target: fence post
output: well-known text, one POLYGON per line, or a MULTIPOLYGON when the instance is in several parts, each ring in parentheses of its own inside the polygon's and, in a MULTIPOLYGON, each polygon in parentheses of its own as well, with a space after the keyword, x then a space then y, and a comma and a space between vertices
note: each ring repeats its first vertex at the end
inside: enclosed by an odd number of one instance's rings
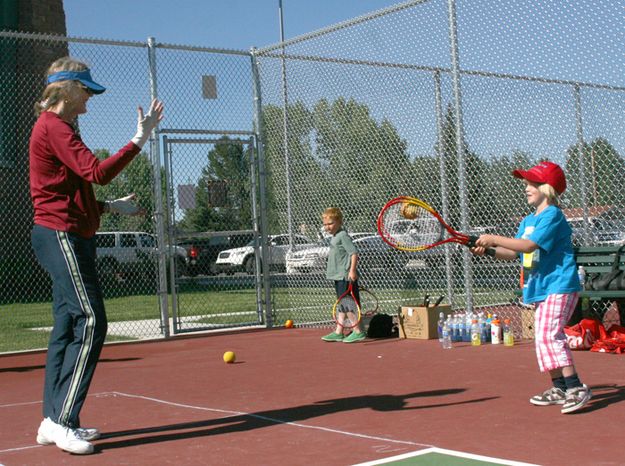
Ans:
POLYGON ((576 131, 577 137, 577 149, 579 160, 579 180, 581 197, 581 201, 583 209, 583 232, 584 244, 590 244, 589 217, 589 208, 587 200, 586 177, 584 146, 583 126, 582 115, 582 109, 580 91, 580 86, 576 83, 573 88, 575 103, 576 131))
POLYGON ((288 98, 287 77, 285 56, 283 16, 282 7, 282 0, 279 0, 280 39, 282 44, 281 51, 281 69, 282 89, 284 110, 283 111, 283 133, 284 155, 286 186, 287 222, 287 232, 289 236, 289 249, 292 250, 294 241, 293 234, 293 227, 291 193, 290 161, 288 137, 289 128, 288 111, 288 98))
MULTIPOLYGON (((459 199, 460 203, 461 225, 461 231, 468 232, 469 222, 466 182, 467 171, 465 161, 465 148, 462 107, 462 102, 458 45, 456 13, 456 4, 455 0, 448 0, 449 26, 449 33, 452 68, 452 76, 455 105, 456 137, 456 151, 458 162, 459 199)), ((473 312, 473 295, 472 291, 473 283, 473 277, 471 260, 469 250, 463 249, 464 279, 466 294, 466 308, 468 312, 473 312)))
MULTIPOLYGON (((261 242, 262 246, 261 253, 263 267, 262 271, 265 305, 265 322, 267 327, 272 328, 273 322, 271 296, 271 286, 269 266, 269 257, 267 231, 267 211, 265 158, 264 154, 262 120, 262 105, 260 79, 259 75, 257 62, 256 49, 251 48, 251 60, 253 84, 254 122, 254 129, 257 145, 258 159, 257 157, 259 183, 260 205, 260 220, 261 242)), ((260 270, 258 258, 257 256, 257 269, 260 270)))
MULTIPOLYGON (((443 116, 441 90, 441 74, 438 70, 434 72, 435 96, 435 108, 437 131, 437 154, 439 161, 439 176, 441 184, 441 191, 442 213, 444 218, 449 218, 449 209, 447 183, 447 178, 445 164, 445 154, 443 148, 444 135, 443 132, 443 116)), ((448 302, 453 308, 454 304, 454 295, 453 291, 454 287, 451 252, 451 245, 445 244, 445 264, 448 302)))
MULTIPOLYGON (((159 132, 157 127, 150 136, 150 157, 153 163, 154 175, 154 193, 155 197, 154 214, 156 224, 158 247, 158 275, 159 279, 158 294, 160 299, 161 319, 161 327, 163 334, 166 338, 170 336, 169 327, 169 321, 166 268, 165 231, 162 192, 160 170, 161 172, 160 155, 159 132)), ((156 53, 156 47, 155 38, 149 36, 148 41, 148 53, 150 88, 151 100, 156 99, 158 95, 157 88, 156 53)))

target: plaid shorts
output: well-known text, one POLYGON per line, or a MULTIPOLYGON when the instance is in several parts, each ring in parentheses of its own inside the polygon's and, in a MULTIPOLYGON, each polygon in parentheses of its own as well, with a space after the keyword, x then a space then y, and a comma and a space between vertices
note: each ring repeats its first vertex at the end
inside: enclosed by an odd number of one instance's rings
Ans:
POLYGON ((572 355, 568 346, 564 328, 575 309, 579 296, 577 292, 567 294, 557 294, 549 295, 545 301, 536 304, 535 323, 535 345, 540 371, 543 372, 573 365, 572 355))

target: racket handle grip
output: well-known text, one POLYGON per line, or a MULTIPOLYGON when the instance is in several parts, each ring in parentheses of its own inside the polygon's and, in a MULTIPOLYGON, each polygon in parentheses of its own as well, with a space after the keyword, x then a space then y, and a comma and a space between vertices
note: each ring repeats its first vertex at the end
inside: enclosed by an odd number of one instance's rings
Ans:
MULTIPOLYGON (((467 245, 470 249, 471 248, 476 246, 476 242, 479 238, 476 236, 469 236, 469 240, 468 240, 467 245)), ((484 251, 486 255, 492 257, 496 257, 496 250, 493 248, 488 248, 484 251)))

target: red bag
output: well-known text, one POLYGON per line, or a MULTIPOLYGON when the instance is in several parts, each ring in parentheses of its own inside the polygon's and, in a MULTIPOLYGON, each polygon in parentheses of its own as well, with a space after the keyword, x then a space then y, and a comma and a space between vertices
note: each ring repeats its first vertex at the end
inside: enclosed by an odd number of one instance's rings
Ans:
POLYGON ((567 338, 567 343, 570 349, 575 350, 586 350, 591 349, 596 341, 605 339, 607 335, 604 327, 600 320, 594 319, 587 318, 583 319, 576 325, 563 328, 567 338))
POLYGON ((595 342, 590 350, 594 352, 600 352, 620 354, 625 354, 625 327, 617 325, 612 325, 609 329, 605 338, 595 342))

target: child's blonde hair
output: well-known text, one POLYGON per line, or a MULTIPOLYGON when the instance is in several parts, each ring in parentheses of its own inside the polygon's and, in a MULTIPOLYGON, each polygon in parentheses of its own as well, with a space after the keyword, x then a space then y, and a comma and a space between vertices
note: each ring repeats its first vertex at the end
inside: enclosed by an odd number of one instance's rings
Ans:
POLYGON ((547 198, 548 204, 553 205, 557 207, 560 207, 559 197, 555 189, 550 185, 546 183, 542 183, 544 184, 539 184, 537 189, 547 198))
POLYGON ((343 219, 343 215, 341 209, 336 207, 330 207, 326 209, 325 209, 322 215, 322 218, 326 217, 335 221, 342 223, 343 219))

